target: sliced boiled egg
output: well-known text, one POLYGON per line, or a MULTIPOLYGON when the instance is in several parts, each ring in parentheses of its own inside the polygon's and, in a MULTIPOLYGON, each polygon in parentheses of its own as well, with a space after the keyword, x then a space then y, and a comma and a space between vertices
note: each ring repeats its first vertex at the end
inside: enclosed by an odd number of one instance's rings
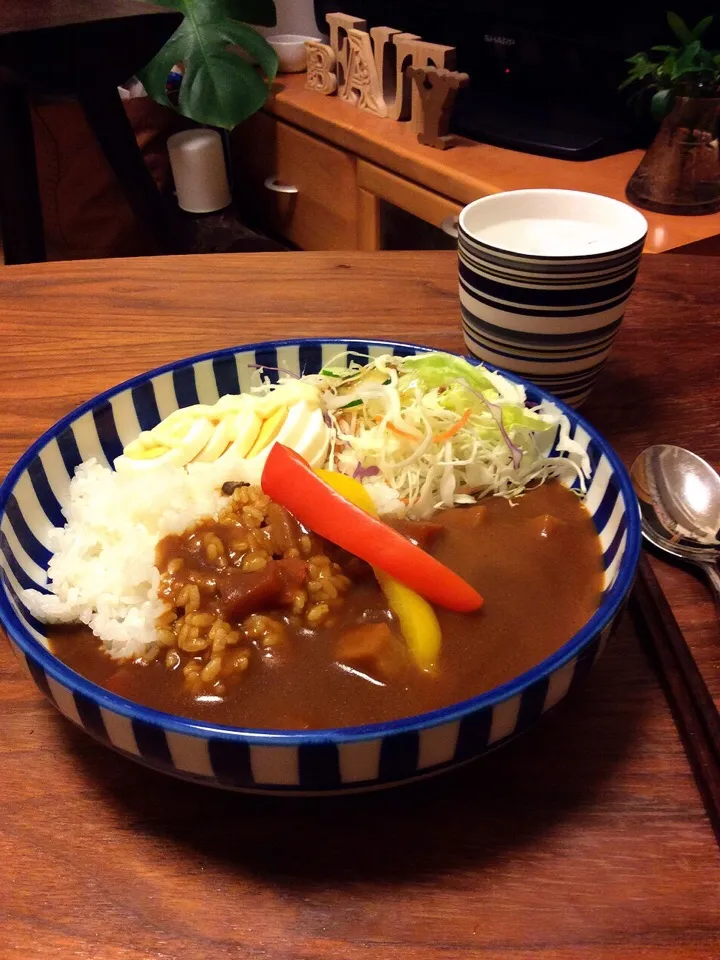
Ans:
POLYGON ((115 461, 116 468, 124 470, 144 470, 166 465, 216 464, 236 471, 253 473, 252 482, 257 482, 267 453, 274 442, 279 441, 294 449, 314 465, 320 465, 326 457, 330 433, 319 406, 320 396, 317 388, 300 380, 281 385, 264 396, 248 394, 222 396, 213 406, 199 404, 176 410, 150 431, 145 431, 125 447, 122 456, 115 461))
MULTIPOLYGON (((326 460, 330 439, 330 430, 324 421, 322 412, 318 407, 312 408, 304 402, 298 402, 289 408, 287 416, 274 442, 280 442, 297 452, 313 466, 322 466, 326 460)), ((237 479, 241 479, 254 484, 260 483, 263 468, 273 442, 270 442, 258 453, 238 464, 234 465, 238 473, 237 479)))
POLYGON ((297 452, 313 466, 318 466, 324 463, 327 454, 330 437, 330 430, 324 421, 323 414, 319 407, 311 408, 305 401, 293 405, 288 412, 288 416, 276 439, 297 452))
POLYGON ((246 458, 256 442, 263 424, 262 420, 255 410, 249 408, 236 414, 232 424, 231 431, 234 439, 218 461, 221 462, 246 458))
POLYGON ((206 444, 194 458, 194 462, 214 462, 219 459, 231 443, 233 438, 231 417, 223 418, 214 428, 211 435, 206 444))
POLYGON ((255 442, 247 455, 248 458, 255 456, 271 443, 279 434, 288 415, 288 407, 280 407, 272 413, 264 420, 258 436, 255 442))
POLYGON ((168 465, 182 466, 191 461, 206 445, 214 433, 212 424, 208 421, 203 419, 197 419, 192 421, 180 440, 173 446, 162 446, 157 444, 152 447, 129 448, 133 445, 128 445, 124 454, 115 460, 115 467, 119 470, 125 469, 146 470, 168 465))

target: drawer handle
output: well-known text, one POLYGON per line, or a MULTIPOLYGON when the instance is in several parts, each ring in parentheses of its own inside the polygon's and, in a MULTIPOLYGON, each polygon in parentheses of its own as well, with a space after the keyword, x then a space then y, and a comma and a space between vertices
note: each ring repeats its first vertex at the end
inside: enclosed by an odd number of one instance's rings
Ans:
POLYGON ((440 226, 443 231, 448 235, 454 238, 458 238, 458 221, 459 219, 457 215, 452 215, 443 219, 440 226))
POLYGON ((280 183, 276 176, 269 176, 264 181, 264 185, 267 189, 277 193, 288 194, 298 194, 298 188, 293 185, 280 183))

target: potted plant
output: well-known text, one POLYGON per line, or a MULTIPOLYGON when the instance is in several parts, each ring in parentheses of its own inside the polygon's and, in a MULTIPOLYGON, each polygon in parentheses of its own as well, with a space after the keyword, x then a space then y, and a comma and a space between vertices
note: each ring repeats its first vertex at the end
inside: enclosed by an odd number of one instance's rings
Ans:
POLYGON ((642 51, 629 58, 630 70, 621 88, 633 83, 654 91, 651 102, 652 113, 662 121, 659 131, 627 186, 627 196, 635 205, 656 211, 674 214, 705 214, 720 210, 720 153, 718 140, 720 121, 720 51, 705 49, 702 39, 713 20, 711 16, 705 17, 691 30, 677 13, 668 12, 668 24, 677 41, 676 45, 656 45, 650 51, 661 56, 655 58, 642 51))
POLYGON ((278 60, 275 50, 250 24, 273 27, 277 21, 274 0, 146 0, 156 6, 162 6, 182 13, 184 18, 177 29, 139 76, 149 96, 158 102, 176 109, 185 116, 201 124, 231 129, 263 106, 277 70, 278 60), (177 97, 171 100, 167 92, 168 77, 176 64, 182 64, 184 69, 177 97))

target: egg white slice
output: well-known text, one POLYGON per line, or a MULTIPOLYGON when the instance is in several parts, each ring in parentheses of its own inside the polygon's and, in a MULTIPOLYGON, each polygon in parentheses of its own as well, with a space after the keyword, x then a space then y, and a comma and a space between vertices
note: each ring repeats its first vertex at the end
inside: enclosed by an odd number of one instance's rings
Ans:
POLYGON ((275 440, 256 455, 238 464, 238 478, 253 484, 260 484, 263 468, 268 455, 275 442, 282 443, 297 452, 313 466, 320 466, 325 462, 330 439, 330 431, 323 418, 322 411, 316 407, 312 408, 304 402, 299 402, 290 407, 287 418, 275 440))
POLYGON ((123 454, 114 461, 115 469, 119 471, 126 470, 144 471, 167 465, 183 466, 188 463, 206 446, 214 431, 213 425, 209 421, 202 419, 194 420, 182 439, 160 456, 140 459, 123 454))
POLYGON ((245 458, 255 443, 261 430, 263 421, 254 409, 248 407, 237 414, 231 422, 230 430, 233 440, 222 456, 218 458, 218 463, 234 462, 240 459, 245 458))
POLYGON ((209 440, 205 446, 194 458, 194 462, 214 462, 219 459, 226 450, 233 439, 233 418, 229 416, 219 422, 214 428, 209 440))

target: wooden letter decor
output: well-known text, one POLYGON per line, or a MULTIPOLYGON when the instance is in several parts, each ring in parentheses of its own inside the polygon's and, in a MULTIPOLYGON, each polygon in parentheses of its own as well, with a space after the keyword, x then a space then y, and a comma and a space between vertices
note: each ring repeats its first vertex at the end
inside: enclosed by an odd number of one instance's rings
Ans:
MULTIPOLYGON (((426 42, 410 35, 402 35, 393 39, 397 48, 397 63, 400 70, 404 70, 405 78, 410 78, 409 67, 421 67, 430 66, 452 70, 455 66, 455 48, 443 45, 426 42), (410 65, 406 66, 408 55, 410 59, 410 65)), ((410 118, 414 123, 416 130, 421 112, 421 99, 417 87, 412 85, 411 79, 407 79, 408 84, 412 89, 410 112, 410 118)))
POLYGON ((423 144, 441 149, 451 146, 453 138, 449 134, 449 121, 458 90, 469 82, 468 74, 430 66, 415 67, 411 65, 407 72, 414 82, 421 104, 420 116, 413 114, 412 120, 418 135, 418 141, 423 144))
POLYGON ((344 85, 338 91, 339 98, 352 102, 357 106, 381 117, 386 117, 386 107, 382 95, 371 43, 368 33, 355 29, 349 29, 347 33, 348 37, 349 51, 344 85))
POLYGON ((349 52, 347 34, 350 29, 365 30, 367 26, 367 21, 341 13, 331 13, 326 16, 326 21, 330 29, 330 45, 334 51, 336 56, 337 90, 340 96, 345 85, 349 52))
POLYGON ((411 120, 421 143, 442 149, 452 146, 452 139, 448 134, 449 120, 458 89, 468 83, 468 75, 454 72, 456 48, 424 41, 415 35, 384 26, 373 27, 368 34, 366 21, 340 12, 328 14, 326 18, 330 33, 330 46, 314 41, 307 41, 308 61, 307 88, 325 94, 336 92, 339 98, 381 117, 398 121, 411 120))
POLYGON ((389 27, 374 27, 369 31, 373 44, 376 66, 383 98, 386 106, 386 117, 395 120, 405 120, 410 118, 411 88, 409 79, 404 75, 402 58, 393 56, 397 49, 398 42, 403 39, 418 39, 415 35, 407 34, 389 27), (395 50, 389 51, 392 46, 395 50))
POLYGON ((305 46, 307 53, 307 75, 306 88, 322 94, 329 95, 335 93, 337 87, 336 64, 336 55, 332 47, 319 41, 306 41, 305 46))

